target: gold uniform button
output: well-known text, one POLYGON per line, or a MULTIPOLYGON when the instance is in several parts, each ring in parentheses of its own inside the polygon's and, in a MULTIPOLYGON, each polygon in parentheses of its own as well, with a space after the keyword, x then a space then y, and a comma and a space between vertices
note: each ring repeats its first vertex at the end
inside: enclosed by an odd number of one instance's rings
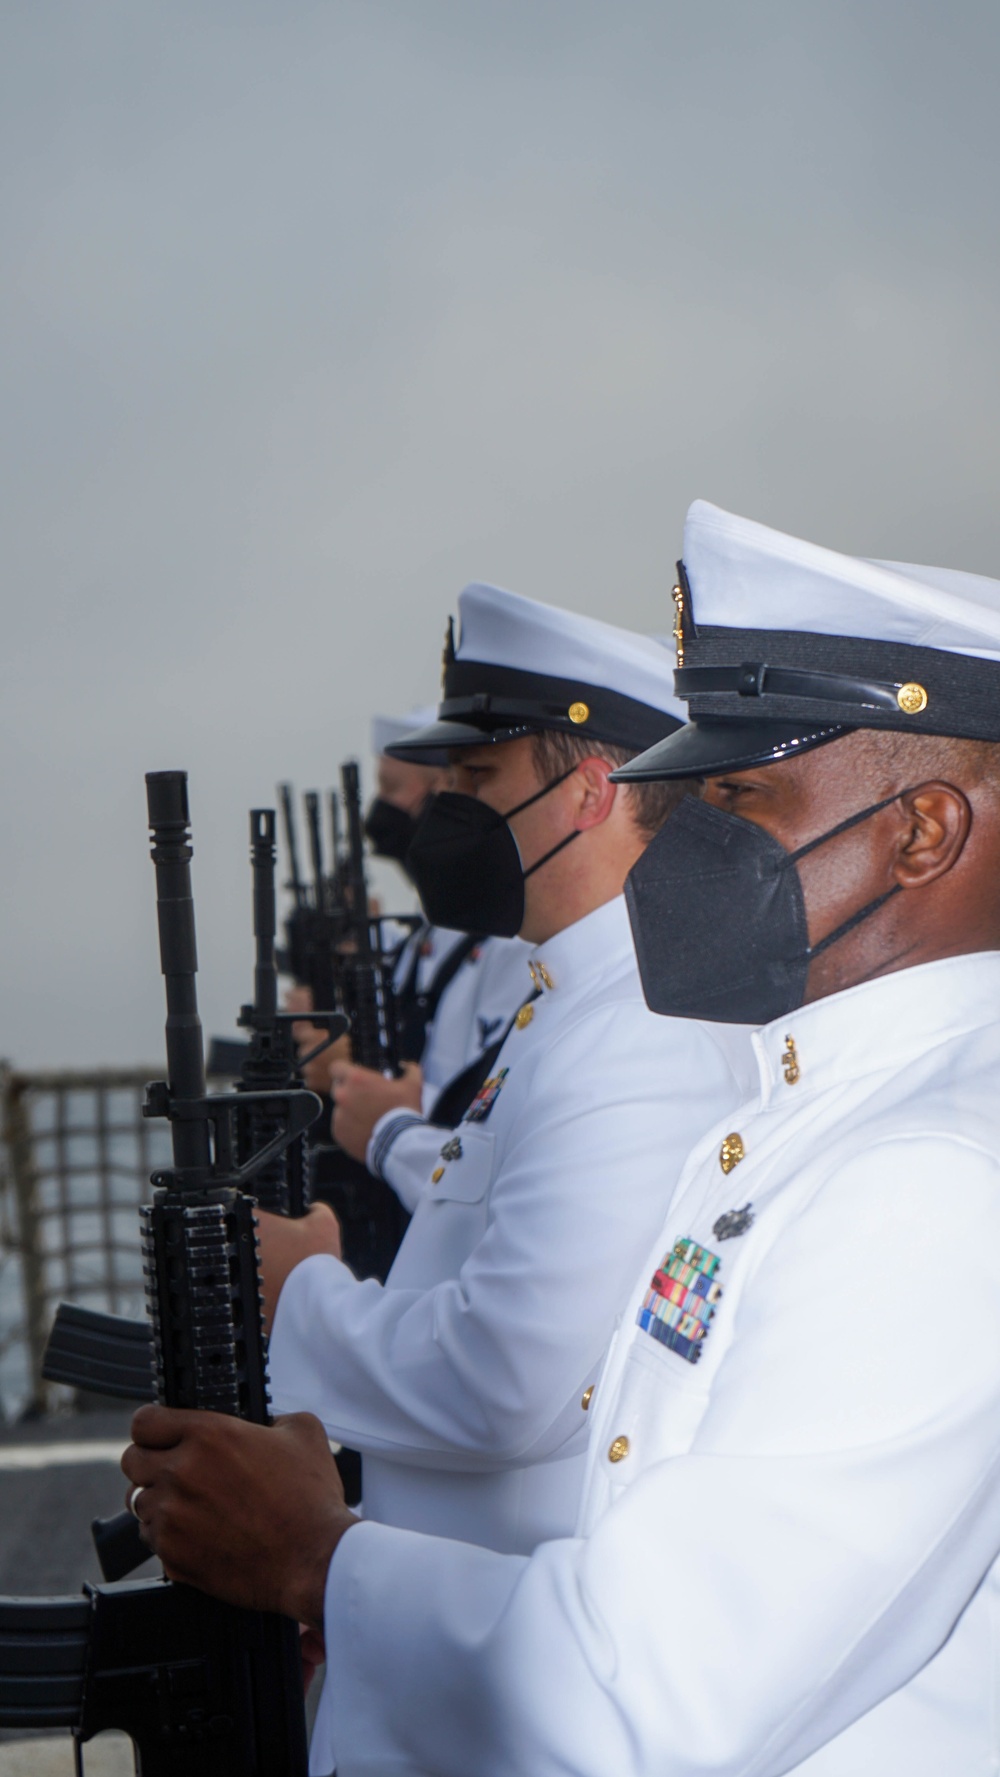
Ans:
POLYGON ((723 1139, 719 1154, 719 1161, 722 1171, 728 1175, 742 1160, 745 1156, 745 1147, 741 1135, 737 1132, 732 1132, 723 1139))
POLYGON ((436 1185, 443 1178, 445 1170, 444 1166, 438 1166, 431 1175, 431 1182, 436 1185))
POLYGON ((610 1462, 617 1463, 623 1460, 628 1456, 630 1449, 630 1443, 627 1436, 621 1435, 614 1439, 608 1450, 608 1457, 610 1462))
POLYGON ((525 1004, 519 1010, 515 1019, 515 1025, 518 1030, 523 1030, 533 1021, 534 1011, 532 1004, 525 1004))
POLYGON ((584 701, 576 701, 568 707, 568 718, 576 725, 586 723, 590 714, 589 707, 584 701))
POLYGON ((914 715, 923 711, 928 705, 929 700, 927 692, 923 686, 915 682, 908 682, 900 687, 897 693, 897 704, 902 712, 909 715, 914 715))
POLYGON ((582 1410, 587 1411, 589 1407, 594 1391, 594 1385, 590 1385, 585 1391, 582 1397, 581 1404, 582 1410))

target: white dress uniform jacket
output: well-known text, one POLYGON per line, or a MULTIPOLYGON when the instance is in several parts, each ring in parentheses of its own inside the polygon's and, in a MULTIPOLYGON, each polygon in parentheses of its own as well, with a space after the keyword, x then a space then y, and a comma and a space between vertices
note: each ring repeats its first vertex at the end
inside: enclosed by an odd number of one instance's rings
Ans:
MULTIPOLYGON (((422 1059, 424 1112, 430 1112, 443 1088, 481 1054, 503 1029, 524 997, 525 961, 531 950, 522 940, 488 937, 478 940, 445 987, 430 1026, 422 1059)), ((420 948, 416 963, 417 991, 428 992, 457 945, 465 943, 465 934, 423 925, 404 946, 395 973, 396 984, 407 978, 413 961, 413 947, 420 948)))
POLYGON ((374 1176, 388 1183, 411 1214, 436 1165, 443 1139, 440 1128, 428 1121, 443 1089, 500 1038, 530 989, 531 948, 521 939, 481 939, 478 955, 469 958, 443 996, 425 1050, 423 1065, 424 1078, 421 1114, 400 1108, 387 1112, 375 1123, 366 1153, 366 1164, 374 1176))
POLYGON ((317 1412, 332 1436, 364 1453, 364 1515, 517 1553, 573 1528, 582 1484, 586 1440, 581 1395, 598 1371, 618 1306, 674 1189, 686 1152, 723 1107, 735 1107, 748 1090, 749 1037, 739 1030, 658 1019, 642 998, 624 902, 620 896, 538 948, 534 961, 549 981, 503 1046, 495 1074, 456 1132, 436 1131, 438 1158, 385 1285, 356 1279, 337 1259, 318 1255, 297 1266, 281 1291, 270 1348, 271 1389, 278 1409, 317 1412))
POLYGON ((336 1764, 339 1777, 427 1772, 446 1777, 774 1777, 982 1777, 999 1769, 1000 1515, 1000 954, 945 960, 888 976, 798 1011, 755 1036, 760 1098, 698 1144, 630 1295, 593 1400, 587 1486, 578 1534, 519 1560, 366 1523, 345 1535, 329 1569, 326 1633, 329 1674, 316 1770, 336 1764), (683 1356, 684 1328, 704 1327, 697 1364, 683 1356))

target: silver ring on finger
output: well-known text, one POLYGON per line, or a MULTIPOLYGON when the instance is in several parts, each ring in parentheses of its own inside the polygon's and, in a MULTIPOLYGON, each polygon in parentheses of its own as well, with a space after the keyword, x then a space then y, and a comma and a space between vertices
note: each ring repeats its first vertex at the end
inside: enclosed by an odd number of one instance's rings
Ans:
POLYGON ((132 1488, 128 1501, 128 1509, 137 1521, 141 1522, 137 1508, 137 1503, 139 1498, 146 1490, 145 1486, 141 1485, 137 1485, 132 1488))

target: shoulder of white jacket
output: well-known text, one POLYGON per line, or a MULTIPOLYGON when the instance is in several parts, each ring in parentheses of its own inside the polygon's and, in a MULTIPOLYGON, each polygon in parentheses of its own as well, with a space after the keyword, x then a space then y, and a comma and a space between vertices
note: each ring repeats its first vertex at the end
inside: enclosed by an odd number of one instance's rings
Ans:
POLYGON ((963 1169, 1000 1176, 1000 1144, 997 1139, 995 1115, 991 1118, 985 1105, 978 1114, 952 1113, 945 1104, 918 1104, 912 1101, 870 1118, 860 1116, 854 1123, 848 1111, 844 1133, 830 1145, 831 1160, 846 1165, 870 1157, 873 1169, 911 1182, 924 1177, 939 1190, 957 1188, 963 1169), (942 1166, 954 1166, 954 1173, 943 1174, 942 1166))
MULTIPOLYGON (((597 1077, 615 1061, 637 1069, 654 1068, 660 1090, 669 1096, 670 1079, 663 1076, 665 1066, 675 1071, 680 1060, 685 1078, 700 1069, 728 1079, 737 1077, 732 1051, 719 1037, 714 1026, 692 1021, 664 1017, 649 1010, 638 982, 621 977, 603 984, 574 1007, 563 1021, 546 1030, 545 1051, 532 1051, 532 1068, 548 1077, 556 1070, 572 1068, 577 1083, 583 1071, 591 1068, 597 1077)), ((747 1040, 747 1055, 753 1056, 747 1040)))
POLYGON ((955 1131, 929 1130, 916 1121, 912 1129, 890 1128, 877 1121, 851 1124, 848 1110, 844 1132, 811 1154, 801 1142, 789 1143, 786 1158, 776 1166, 773 1183, 780 1195, 790 1187, 805 1212, 794 1216, 785 1236, 817 1246, 826 1263, 837 1264, 841 1253, 850 1267, 850 1254, 873 1244, 892 1258, 892 1268, 897 1274, 908 1252, 925 1255, 930 1242, 945 1268, 954 1253, 961 1277, 959 1293, 969 1287, 973 1274, 1000 1280, 1000 1156, 978 1141, 968 1141, 955 1131))
MULTIPOLYGON (((1000 1169, 1000 1137, 997 1130, 996 1107, 1000 1062, 1000 1024, 952 1034, 940 1047, 929 1050, 915 1069, 912 1064, 892 1074, 871 1096, 866 1090, 861 1102, 846 1111, 843 1129, 844 1140, 860 1140, 879 1149, 893 1143, 952 1143, 963 1151, 977 1150, 1000 1169)), ((848 1093, 854 1083, 849 1079, 844 1082, 848 1093)))

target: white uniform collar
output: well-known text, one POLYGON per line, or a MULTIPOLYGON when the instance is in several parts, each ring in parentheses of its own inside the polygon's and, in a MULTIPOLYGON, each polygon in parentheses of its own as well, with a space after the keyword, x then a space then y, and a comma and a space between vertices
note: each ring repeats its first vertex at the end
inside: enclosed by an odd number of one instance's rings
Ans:
POLYGON ((762 1106, 783 1106, 790 1092, 798 1100, 837 1081, 896 1071, 951 1037, 996 1022, 1000 1005, 1000 951, 986 951, 942 959, 889 974, 807 1005, 755 1032, 752 1039, 759 1067, 762 1106))
POLYGON ((629 919, 623 895, 618 895, 535 948, 526 961, 533 985, 544 995, 570 989, 575 993, 586 988, 610 970, 620 970, 623 964, 637 968, 629 919))

